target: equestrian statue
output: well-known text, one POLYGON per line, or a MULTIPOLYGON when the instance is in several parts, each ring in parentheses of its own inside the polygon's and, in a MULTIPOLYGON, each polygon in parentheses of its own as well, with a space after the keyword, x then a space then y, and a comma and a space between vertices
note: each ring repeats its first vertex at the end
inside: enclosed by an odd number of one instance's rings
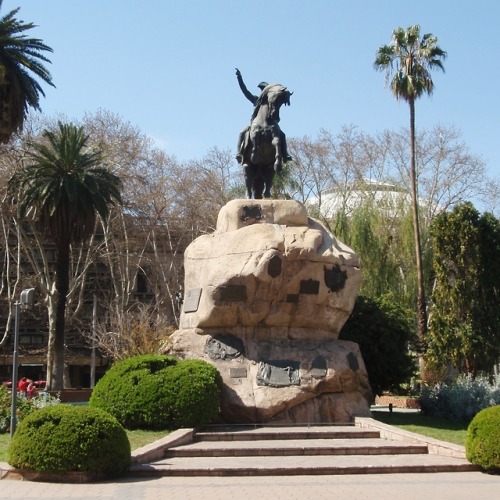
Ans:
POLYGON ((243 168, 248 198, 260 199, 271 197, 271 190, 275 173, 281 171, 283 163, 293 160, 287 152, 286 137, 279 127, 280 115, 280 108, 283 104, 290 105, 290 97, 293 93, 281 84, 270 84, 262 81, 258 86, 261 90, 260 96, 255 96, 249 92, 243 81, 240 71, 236 68, 236 74, 240 88, 245 96, 252 102, 254 108, 250 124, 241 131, 238 141, 236 158, 243 168))

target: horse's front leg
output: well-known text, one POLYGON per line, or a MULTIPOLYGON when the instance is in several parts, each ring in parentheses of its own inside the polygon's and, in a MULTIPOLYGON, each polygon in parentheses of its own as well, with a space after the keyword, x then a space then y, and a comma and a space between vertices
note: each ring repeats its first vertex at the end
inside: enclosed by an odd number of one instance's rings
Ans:
POLYGON ((248 198, 252 200, 253 194, 252 192, 254 177, 252 169, 248 164, 244 168, 244 174, 245 182, 247 193, 248 198))
POLYGON ((283 158, 282 160, 281 141, 279 135, 280 134, 278 134, 273 137, 272 142, 273 145, 275 149, 275 154, 274 171, 277 172, 281 172, 282 168, 283 158))

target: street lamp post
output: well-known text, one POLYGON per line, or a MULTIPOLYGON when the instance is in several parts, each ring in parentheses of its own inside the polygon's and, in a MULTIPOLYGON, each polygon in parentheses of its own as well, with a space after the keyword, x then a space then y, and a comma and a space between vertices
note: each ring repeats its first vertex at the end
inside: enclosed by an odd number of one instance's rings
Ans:
POLYGON ((92 390, 95 386, 95 381, 96 359, 96 339, 97 317, 97 296, 94 292, 93 299, 93 309, 92 332, 91 357, 90 380, 90 387, 92 390))
POLYGON ((34 288, 26 289, 21 292, 20 301, 16 301, 14 304, 15 313, 14 344, 13 357, 12 380, 11 392, 12 394, 11 415, 10 436, 12 438, 15 432, 17 424, 17 419, 16 415, 17 409, 17 395, 18 373, 18 354, 20 309, 27 310, 34 304, 34 288))

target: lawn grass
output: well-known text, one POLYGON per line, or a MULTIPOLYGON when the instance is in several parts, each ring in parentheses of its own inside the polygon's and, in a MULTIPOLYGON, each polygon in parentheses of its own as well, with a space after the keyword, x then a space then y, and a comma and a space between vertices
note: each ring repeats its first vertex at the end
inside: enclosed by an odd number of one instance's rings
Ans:
POLYGON ((8 433, 0 434, 0 462, 5 462, 6 460, 6 453, 8 446, 10 442, 10 434, 7 432, 8 433))
POLYGON ((136 429, 138 430, 126 430, 127 435, 131 446, 131 449, 134 450, 153 442, 166 436, 171 432, 169 431, 151 431, 136 429))
MULTIPOLYGON (((156 431, 134 430, 126 430, 129 441, 131 445, 131 449, 134 450, 164 437, 169 434, 169 431, 156 431)), ((7 449, 10 443, 10 433, 0 434, 0 462, 5 462, 7 449)))
POLYGON ((394 412, 392 413, 380 411, 372 411, 372 415, 375 420, 412 432, 443 441, 465 446, 468 423, 453 422, 443 418, 433 417, 424 415, 419 412, 394 412))

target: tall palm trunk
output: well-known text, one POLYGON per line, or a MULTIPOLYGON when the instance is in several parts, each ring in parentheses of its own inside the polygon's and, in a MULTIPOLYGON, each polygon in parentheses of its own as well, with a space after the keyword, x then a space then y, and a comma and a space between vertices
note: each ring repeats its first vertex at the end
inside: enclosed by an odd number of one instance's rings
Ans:
POLYGON ((51 390, 60 390, 64 389, 64 361, 65 339, 65 319, 66 301, 69 288, 69 273, 70 243, 64 237, 63 241, 58 242, 57 247, 56 280, 57 297, 56 308, 55 328, 54 351, 52 359, 52 364, 51 379, 49 382, 51 390))
POLYGON ((410 113, 410 147, 411 151, 410 166, 410 177, 412 205, 414 233, 417 276, 418 298, 417 297, 418 330, 420 349, 424 349, 427 335, 427 317, 423 270, 420 230, 418 198, 416 171, 415 119, 415 99, 409 99, 410 113))

